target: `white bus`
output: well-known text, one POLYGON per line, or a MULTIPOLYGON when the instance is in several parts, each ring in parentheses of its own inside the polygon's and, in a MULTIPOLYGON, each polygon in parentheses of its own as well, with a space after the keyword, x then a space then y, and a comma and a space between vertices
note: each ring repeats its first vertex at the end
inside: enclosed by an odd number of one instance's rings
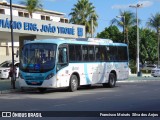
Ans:
POLYGON ((71 40, 65 39, 67 40, 58 39, 36 40, 26 43, 23 47, 20 56, 20 75, 19 82, 21 88, 26 87, 38 88, 41 92, 49 88, 54 88, 67 87, 69 91, 76 91, 79 86, 84 85, 103 84, 104 87, 115 87, 117 80, 122 80, 127 79, 129 75, 128 58, 128 48, 126 44, 120 43, 115 43, 111 40, 105 39, 98 39, 91 38, 87 39, 79 39, 71 40))

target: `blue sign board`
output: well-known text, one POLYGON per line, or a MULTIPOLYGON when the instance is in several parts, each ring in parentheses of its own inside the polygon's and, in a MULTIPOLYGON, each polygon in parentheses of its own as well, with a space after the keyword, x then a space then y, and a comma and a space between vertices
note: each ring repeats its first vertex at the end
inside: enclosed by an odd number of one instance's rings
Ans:
MULTIPOLYGON (((46 25, 42 24, 41 27, 42 28, 38 28, 37 24, 35 23, 24 22, 18 21, 13 21, 12 24, 12 28, 17 30, 21 30, 22 29, 26 31, 34 31, 48 33, 53 33, 64 34, 71 35, 75 35, 75 29, 74 27, 70 27, 56 26, 50 24, 46 25)), ((0 28, 5 28, 10 29, 11 27, 11 21, 7 18, 5 19, 0 19, 0 28)), ((79 27, 77 29, 77 36, 82 37, 83 35, 83 28, 79 27)))

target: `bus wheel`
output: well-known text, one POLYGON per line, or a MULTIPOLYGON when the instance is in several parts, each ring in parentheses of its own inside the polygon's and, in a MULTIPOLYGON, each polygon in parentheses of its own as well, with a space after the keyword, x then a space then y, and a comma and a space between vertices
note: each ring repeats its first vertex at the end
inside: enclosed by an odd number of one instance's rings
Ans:
POLYGON ((106 87, 110 87, 111 88, 115 87, 116 82, 116 78, 115 74, 111 73, 109 75, 109 79, 108 83, 103 83, 103 86, 106 87))
POLYGON ((41 93, 43 93, 48 89, 44 88, 38 88, 38 91, 41 93))
POLYGON ((70 79, 70 82, 69 91, 72 92, 76 91, 78 87, 78 80, 76 75, 72 75, 70 79))

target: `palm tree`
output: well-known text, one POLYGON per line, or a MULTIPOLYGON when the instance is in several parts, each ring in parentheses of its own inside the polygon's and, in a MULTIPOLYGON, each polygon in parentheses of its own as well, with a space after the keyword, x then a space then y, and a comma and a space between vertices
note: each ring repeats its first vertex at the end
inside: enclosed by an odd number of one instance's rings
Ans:
POLYGON ((147 24, 148 26, 155 29, 157 33, 158 44, 157 48, 158 56, 158 64, 156 65, 159 65, 159 48, 160 44, 159 46, 159 41, 160 37, 159 39, 160 25, 160 13, 156 13, 156 14, 151 16, 148 21, 147 24))
POLYGON ((128 43, 129 46, 128 33, 128 31, 130 27, 136 24, 136 21, 135 14, 129 11, 124 11, 123 13, 120 9, 120 13, 121 19, 115 18, 111 20, 111 24, 115 24, 119 26, 124 28, 123 30, 124 34, 124 37, 126 33, 126 39, 124 39, 124 42, 128 43))
POLYGON ((85 25, 86 29, 86 37, 87 35, 87 34, 91 34, 92 32, 92 26, 91 24, 93 19, 93 31, 95 31, 95 27, 99 26, 98 25, 97 20, 98 16, 95 11, 95 8, 92 3, 89 2, 89 0, 78 0, 78 3, 73 6, 75 7, 71 9, 71 13, 69 15, 71 16, 70 23, 76 24, 85 25))
POLYGON ((27 10, 28 10, 29 13, 31 18, 32 18, 32 13, 38 10, 42 10, 43 5, 40 3, 40 0, 23 0, 25 1, 21 1, 20 4, 25 5, 27 10))

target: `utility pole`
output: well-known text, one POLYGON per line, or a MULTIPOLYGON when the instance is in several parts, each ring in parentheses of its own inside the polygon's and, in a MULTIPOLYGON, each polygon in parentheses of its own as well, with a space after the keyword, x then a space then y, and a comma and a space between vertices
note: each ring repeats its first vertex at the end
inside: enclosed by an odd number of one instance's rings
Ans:
POLYGON ((158 29, 158 45, 157 49, 158 55, 158 60, 157 67, 159 67, 159 65, 160 59, 159 61, 160 54, 159 56, 160 52, 159 54, 160 50, 159 48, 160 44, 159 46, 160 42, 160 26, 158 29))
POLYGON ((10 19, 11 33, 11 40, 12 46, 11 44, 12 48, 12 70, 13 74, 12 72, 11 82, 12 88, 15 89, 15 76, 16 78, 14 71, 14 48, 13 35, 13 20, 12 16, 13 18, 12 13, 12 0, 10 0, 10 19))
POLYGON ((139 67, 139 30, 138 23, 139 25, 138 20, 138 7, 139 9, 142 5, 143 4, 139 4, 135 5, 131 5, 128 7, 136 8, 136 13, 137 27, 137 76, 141 76, 141 73, 139 67))

